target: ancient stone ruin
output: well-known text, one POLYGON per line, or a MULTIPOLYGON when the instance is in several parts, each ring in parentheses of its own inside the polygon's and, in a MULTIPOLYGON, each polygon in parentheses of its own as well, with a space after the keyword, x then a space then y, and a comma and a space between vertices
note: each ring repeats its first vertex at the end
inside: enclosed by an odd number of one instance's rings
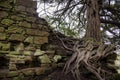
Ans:
POLYGON ((29 76, 37 75, 42 75, 47 73, 55 68, 63 65, 65 63, 59 63, 58 61, 63 58, 62 57, 59 53, 58 55, 59 52, 56 53, 54 45, 48 45, 47 49, 43 50, 42 51, 41 46, 47 43, 49 43, 48 40, 48 36, 50 35, 49 28, 50 27, 47 22, 43 19, 38 17, 38 15, 36 12, 37 7, 36 9, 37 4, 36 1, 28 0, 3 0, 1 1, 0 2, 0 80, 24 80, 24 78, 27 80, 28 75, 29 76))

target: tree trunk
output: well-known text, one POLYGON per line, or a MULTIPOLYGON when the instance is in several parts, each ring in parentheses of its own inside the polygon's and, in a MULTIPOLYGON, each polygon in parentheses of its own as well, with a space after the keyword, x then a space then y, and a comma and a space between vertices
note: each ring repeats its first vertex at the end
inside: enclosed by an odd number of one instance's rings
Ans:
MULTIPOLYGON (((107 60, 109 61, 107 57, 113 55, 114 55, 114 53, 115 47, 112 45, 107 45, 101 42, 102 41, 100 29, 100 24, 99 7, 98 0, 87 0, 87 23, 86 34, 85 38, 87 38, 87 41, 80 41, 74 44, 74 45, 73 49, 74 53, 71 58, 67 61, 64 67, 64 71, 66 74, 71 73, 72 75, 75 79, 76 80, 88 80, 86 79, 82 79, 86 77, 86 76, 90 78, 89 79, 94 80, 109 80, 109 78, 105 76, 111 76, 112 72, 109 68, 107 64, 108 64, 107 60), (87 75, 90 73, 91 73, 95 75, 95 77, 93 77, 93 79, 92 78, 92 77, 87 75), (99 44, 95 43, 98 42, 99 42, 99 44), (107 61, 102 61, 102 60, 106 60, 107 61), (91 40, 93 41, 90 41, 91 40), (97 42, 94 42, 95 41, 97 42), (87 73, 84 73, 85 72, 87 73)), ((113 60, 116 58, 112 59, 113 60)))
POLYGON ((100 20, 99 11, 99 7, 98 0, 87 0, 87 23, 86 34, 86 38, 88 38, 89 40, 89 38, 97 41, 101 41, 101 37, 100 28, 100 20))

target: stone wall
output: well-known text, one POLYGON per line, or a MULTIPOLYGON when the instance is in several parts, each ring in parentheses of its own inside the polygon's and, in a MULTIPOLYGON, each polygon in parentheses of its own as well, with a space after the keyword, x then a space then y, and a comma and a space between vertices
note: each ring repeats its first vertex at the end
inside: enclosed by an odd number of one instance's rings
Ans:
POLYGON ((49 27, 48 23, 43 19, 38 17, 36 11, 36 7, 37 5, 35 1, 29 0, 1 0, 0 3, 0 80, 6 80, 4 79, 11 80, 23 80, 26 76, 30 76, 37 75, 46 74, 46 72, 50 71, 56 67, 58 67, 64 64, 65 63, 58 63, 58 61, 62 59, 62 57, 59 53, 58 55, 59 51, 56 53, 55 48, 57 46, 53 45, 48 45, 49 48, 48 48, 44 50, 45 51, 41 50, 41 46, 48 42, 49 31, 48 27, 49 27))

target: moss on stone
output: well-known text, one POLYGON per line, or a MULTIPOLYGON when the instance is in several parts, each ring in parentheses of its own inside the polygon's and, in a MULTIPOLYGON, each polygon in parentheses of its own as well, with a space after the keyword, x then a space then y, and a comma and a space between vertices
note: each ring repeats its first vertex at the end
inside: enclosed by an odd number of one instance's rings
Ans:
POLYGON ((31 55, 31 51, 24 51, 24 55, 30 56, 31 55))
POLYGON ((10 45, 12 44, 8 43, 4 43, 6 44, 2 44, 2 49, 3 51, 7 51, 10 50, 10 45))
POLYGON ((49 57, 47 56, 49 55, 42 55, 44 56, 39 56, 39 58, 37 58, 41 61, 40 62, 44 64, 51 63, 51 61, 49 57))
POLYGON ((7 75, 7 77, 13 77, 18 76, 19 72, 17 71, 10 71, 7 75))
POLYGON ((8 51, 0 51, 0 54, 8 54, 10 52, 8 51))
POLYGON ((57 62, 62 59, 62 56, 58 55, 55 55, 53 58, 55 63, 56 62, 57 62))
POLYGON ((119 70, 118 68, 117 73, 120 74, 120 69, 119 70))
POLYGON ((24 80, 20 77, 14 77, 13 80, 24 80))
POLYGON ((39 50, 41 49, 36 49, 35 54, 34 52, 34 56, 39 56, 44 54, 44 51, 39 50))
POLYGON ((4 32, 5 28, 4 30, 4 27, 0 27, 0 32, 4 32))
POLYGON ((10 19, 4 19, 0 22, 3 24, 8 26, 14 23, 14 21, 10 19))
POLYGON ((0 40, 5 40, 7 37, 8 36, 4 33, 0 33, 0 40))
POLYGON ((16 51, 10 51, 9 54, 12 55, 19 55, 20 53, 16 51))
POLYGON ((120 60, 120 55, 117 55, 117 60, 120 60))
POLYGON ((7 32, 10 33, 22 33, 23 32, 23 28, 19 27, 15 26, 17 25, 13 25, 9 27, 8 28, 7 32))
POLYGON ((9 9, 13 7, 11 6, 9 1, 2 1, 4 2, 0 2, 0 6, 6 8, 7 8, 9 9))

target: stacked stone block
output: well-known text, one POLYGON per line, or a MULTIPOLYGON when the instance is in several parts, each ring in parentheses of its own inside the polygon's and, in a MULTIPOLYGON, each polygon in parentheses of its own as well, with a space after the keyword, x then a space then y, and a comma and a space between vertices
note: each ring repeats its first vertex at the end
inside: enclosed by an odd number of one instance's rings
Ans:
MULTIPOLYGON (((37 5, 35 1, 29 0, 3 0, 1 1, 0 2, 0 61, 1 59, 0 64, 5 64, 5 67, 4 65, 0 65, 0 80, 7 77, 7 79, 13 77, 16 79, 14 80, 19 80, 17 78, 22 75, 22 77, 27 76, 34 75, 38 75, 45 74, 46 71, 50 71, 54 68, 58 66, 58 61, 62 59, 62 57, 58 54, 56 53, 55 49, 50 48, 43 51, 42 49, 41 51, 41 46, 46 43, 48 43, 49 30, 48 28, 49 26, 47 22, 43 19, 38 17, 36 11, 36 7, 37 5), (9 62, 5 62, 5 60, 7 61, 9 62), (36 65, 37 63, 37 67, 36 65)), ((11 79, 13 80, 15 79, 11 79)), ((23 80, 22 78, 21 80, 23 80)))
POLYGON ((46 21, 41 19, 37 17, 37 13, 35 12, 36 10, 36 2, 35 2, 31 0, 6 0, 8 1, 4 1, 0 2, 0 22, 1 20, 0 29, 0 40, 4 40, 11 41, 15 40, 16 41, 26 42, 34 44, 43 44, 48 42, 48 38, 47 38, 49 34, 48 32, 47 25, 46 21), (14 1, 16 2, 13 2, 14 1), (42 23, 44 24, 41 24, 42 23))

